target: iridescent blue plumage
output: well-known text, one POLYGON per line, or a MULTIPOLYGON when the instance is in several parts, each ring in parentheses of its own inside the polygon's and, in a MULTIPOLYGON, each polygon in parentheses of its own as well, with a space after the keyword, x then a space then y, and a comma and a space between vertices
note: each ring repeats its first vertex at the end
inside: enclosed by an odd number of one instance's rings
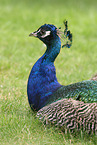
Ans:
POLYGON ((57 28, 53 25, 48 25, 46 24, 42 26, 35 32, 31 35, 36 35, 37 32, 37 37, 44 42, 47 46, 47 48, 43 56, 36 62, 31 71, 28 81, 27 94, 28 92, 28 99, 31 107, 34 109, 38 110, 47 104, 46 102, 48 101, 49 97, 50 96, 61 86, 58 82, 56 77, 56 73, 54 65, 54 61, 59 53, 60 51, 61 46, 61 42, 59 36, 57 34, 57 28), (50 32, 50 35, 47 36, 43 38, 40 36, 45 36, 46 32, 50 32), (40 31, 41 29, 41 33, 40 31))
MULTIPOLYGON (((61 47, 61 41, 59 35, 59 30, 53 25, 49 24, 45 24, 38 29, 38 30, 33 33, 30 34, 30 36, 34 36, 38 38, 46 44, 47 48, 45 52, 41 58, 35 63, 32 69, 29 77, 28 82, 27 90, 29 103, 32 108, 38 110, 44 106, 48 103, 54 100, 54 101, 59 98, 63 98, 62 96, 62 91, 59 91, 59 93, 61 93, 59 97, 51 97, 55 91, 57 91, 61 86, 59 82, 57 80, 56 76, 56 72, 54 64, 54 62, 56 58, 60 51, 61 47)), ((71 33, 70 35, 70 31, 68 31, 67 22, 66 20, 66 23, 64 23, 66 27, 64 31, 64 33, 72 42, 71 38, 72 34, 71 33), (69 34, 67 33, 68 32, 69 32, 69 34)), ((76 91, 75 92, 74 94, 78 95, 80 93, 76 91)), ((72 95, 70 97, 69 93, 72 91, 68 92, 69 99, 72 95)), ((65 92, 63 92, 64 95, 63 96, 65 97, 65 92)), ((72 86, 75 87, 75 84, 72 86)), ((66 89, 66 85, 65 88, 63 87, 65 89, 66 89)), ((84 87, 86 86, 84 85, 83 85, 84 87)), ((73 89, 72 92, 74 92, 73 89)), ((82 86, 82 83, 81 84, 82 86)), ((72 87, 71 88, 72 90, 72 87)), ((66 95, 67 97, 67 94, 66 95)))
MULTIPOLYGON (((60 32, 54 25, 49 24, 45 24, 42 26, 36 31, 30 34, 29 36, 34 36, 38 38, 44 43, 46 44, 47 48, 45 52, 41 58, 39 58, 37 62, 33 66, 28 79, 27 92, 28 96, 28 100, 30 105, 32 109, 38 110, 41 109, 39 112, 38 111, 38 116, 43 115, 42 118, 45 115, 41 113, 46 109, 47 108, 44 108, 43 107, 49 104, 51 105, 50 106, 46 107, 51 109, 48 114, 47 113, 48 119, 51 114, 49 114, 53 110, 55 110, 54 114, 57 112, 56 117, 58 117, 58 111, 60 111, 61 110, 56 110, 57 108, 56 106, 58 100, 60 100, 58 103, 59 106, 61 106, 62 101, 61 99, 67 98, 72 98, 76 100, 84 101, 86 103, 93 102, 97 102, 97 82, 96 80, 92 80, 86 81, 81 82, 66 86, 62 86, 58 81, 56 77, 56 72, 54 64, 54 62, 56 58, 60 52, 61 47, 60 32), (55 104, 53 104, 51 103, 56 102, 55 104), (55 109, 53 108, 54 106, 55 105, 55 109)), ((66 27, 65 31, 64 29, 65 38, 68 38, 68 41, 62 46, 64 47, 65 46, 69 48, 71 46, 72 42, 72 35, 70 31, 70 30, 67 29, 67 23, 64 23, 66 27), (70 44, 69 42, 70 40, 70 44)), ((94 104, 95 111, 94 112, 94 116, 97 116, 97 105, 94 104)), ((95 125, 92 129, 93 130, 96 132, 97 120, 96 122, 94 117, 94 121, 95 125)), ((87 105, 88 104, 82 104, 84 105, 80 108, 80 106, 79 104, 77 109, 82 109, 85 105, 87 109, 87 105)), ((74 117, 71 111, 68 113, 72 114, 72 117, 74 117)), ((93 108, 89 108, 90 113, 92 109, 93 108)), ((65 103, 69 101, 67 100, 65 100, 65 103)), ((72 108, 77 111, 75 107, 72 108)), ((52 116, 52 123, 53 121, 53 114, 52 116)), ((65 104, 64 104, 66 108, 66 106, 69 107, 65 104)), ((89 126, 91 123, 92 122, 89 122, 89 126)), ((75 104, 71 104, 74 106, 75 106, 75 104)), ((83 112, 85 113, 85 110, 81 112, 83 112)), ((58 121, 62 121, 60 117, 60 120, 58 121)), ((63 125, 65 123, 63 120, 63 125)), ((91 104, 88 106, 92 106, 91 104)), ((88 116, 87 115, 87 114, 84 115, 88 116)), ((83 118, 82 115, 81 118, 83 118)), ((62 114, 62 109, 61 112, 62 114)), ((92 118, 91 114, 90 115, 92 118)))

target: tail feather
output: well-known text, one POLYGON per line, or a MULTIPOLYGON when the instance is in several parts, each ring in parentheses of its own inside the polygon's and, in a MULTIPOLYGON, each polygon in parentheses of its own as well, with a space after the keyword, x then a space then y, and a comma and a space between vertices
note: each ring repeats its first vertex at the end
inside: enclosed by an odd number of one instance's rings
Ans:
POLYGON ((60 100, 64 98, 68 98, 66 99, 72 98, 76 100, 82 101, 86 103, 90 103, 97 102, 97 81, 89 80, 88 81, 84 81, 69 85, 60 87, 57 91, 53 93, 53 96, 52 94, 48 101, 48 105, 49 104, 58 100, 60 100))

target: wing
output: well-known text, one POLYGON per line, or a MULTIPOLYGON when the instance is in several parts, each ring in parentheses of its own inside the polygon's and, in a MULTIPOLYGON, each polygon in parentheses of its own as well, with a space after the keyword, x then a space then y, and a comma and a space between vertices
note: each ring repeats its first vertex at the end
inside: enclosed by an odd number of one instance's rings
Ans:
POLYGON ((68 130, 72 132, 76 129, 77 130, 85 130, 89 133, 92 132, 97 134, 97 103, 86 103, 79 101, 78 101, 71 99, 64 99, 60 100, 44 107, 37 112, 37 116, 43 123, 48 124, 54 124, 54 125, 59 127, 66 132, 68 130))

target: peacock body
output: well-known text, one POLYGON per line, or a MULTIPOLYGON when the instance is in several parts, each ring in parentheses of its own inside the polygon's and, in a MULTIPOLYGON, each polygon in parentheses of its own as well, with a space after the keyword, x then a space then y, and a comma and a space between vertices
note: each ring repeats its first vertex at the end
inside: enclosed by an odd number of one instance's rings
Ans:
MULTIPOLYGON (((92 107, 91 106, 93 105, 95 111, 92 114, 92 116, 90 112, 90 117, 91 121, 94 115, 96 119, 96 122, 94 121, 95 119, 93 119, 94 124, 96 124, 92 128, 88 126, 87 128, 91 130, 96 132, 97 128, 97 81, 95 80, 91 80, 80 82, 66 86, 62 86, 58 81, 56 76, 56 72, 54 64, 54 62, 56 58, 60 52, 61 46, 60 34, 59 29, 58 29, 53 25, 49 24, 45 24, 42 26, 36 31, 30 34, 29 36, 34 36, 38 38, 44 43, 46 44, 47 48, 45 52, 42 57, 39 58, 37 62, 33 66, 29 76, 27 88, 28 100, 31 108, 38 111, 37 116, 42 116, 39 118, 46 118, 43 116, 47 116, 47 120, 49 120, 49 116, 54 116, 56 117, 52 117, 52 123, 55 119, 56 125, 62 126, 67 126, 67 129, 71 125, 67 125, 65 121, 62 121, 62 118, 60 116, 58 117, 59 111, 61 116, 63 113, 63 116, 64 120, 66 119, 65 116, 64 107, 66 110, 66 105, 67 107, 67 112, 68 110, 68 109, 72 108, 75 110, 74 112, 69 110, 69 113, 73 116, 72 117, 71 121, 79 115, 81 115, 78 113, 75 117, 75 113, 80 107, 83 111, 83 105, 81 107, 80 103, 84 104, 84 106, 86 106, 84 110, 88 111, 87 110, 87 109, 90 105, 90 107, 89 111, 91 112, 92 111, 92 107), (79 105, 73 108, 74 103, 73 105, 69 98, 72 98, 76 100, 81 100, 77 101, 79 105), (57 103, 59 106, 63 106, 62 108, 58 107, 57 109, 57 103), (46 112, 46 108, 50 108, 48 110, 50 111, 46 112), (91 102, 96 102, 91 105, 92 104, 85 104, 88 103, 93 103, 91 102), (79 101, 85 101, 83 103, 81 102, 79 101), (58 118, 59 120, 57 123, 58 118), (58 122, 60 122, 60 125, 59 124, 58 122), (68 104, 69 102, 70 106, 68 104)), ((72 38, 72 34, 67 29, 67 23, 65 23, 66 28, 64 32, 66 39, 68 36, 68 41, 70 41, 70 43, 67 42, 64 46, 70 47, 71 46, 72 38)), ((77 127, 77 123, 75 120, 74 123, 75 124, 73 128, 79 128, 77 127)), ((84 115, 88 116, 85 112, 81 111, 84 115)), ((83 120, 81 125, 80 123, 80 126, 84 126, 83 120)), ((86 117, 87 122, 90 119, 86 117)), ((82 120, 82 116, 78 119, 80 120, 81 117, 82 120)), ((88 123, 90 125, 91 123, 92 122, 88 123)), ((67 117, 67 121, 68 123, 68 119, 67 117)))

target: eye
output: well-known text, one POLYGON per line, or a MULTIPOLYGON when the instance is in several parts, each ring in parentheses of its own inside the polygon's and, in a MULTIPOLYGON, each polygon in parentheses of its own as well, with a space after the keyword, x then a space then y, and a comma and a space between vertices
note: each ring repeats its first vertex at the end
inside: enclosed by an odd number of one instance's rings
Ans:
POLYGON ((41 34, 41 38, 44 38, 50 35, 51 31, 45 31, 41 34))
POLYGON ((40 34, 43 35, 45 34, 45 30, 41 29, 40 34))

